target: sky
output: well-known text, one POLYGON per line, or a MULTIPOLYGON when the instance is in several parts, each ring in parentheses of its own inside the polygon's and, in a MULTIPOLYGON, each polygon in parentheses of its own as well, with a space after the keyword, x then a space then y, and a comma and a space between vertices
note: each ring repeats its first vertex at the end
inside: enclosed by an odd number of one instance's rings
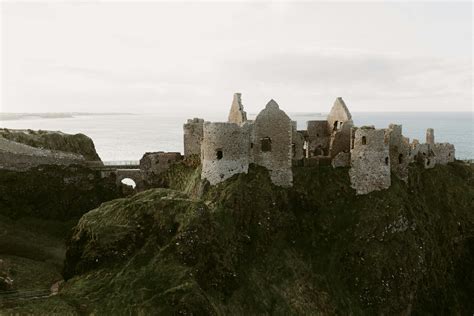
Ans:
POLYGON ((1 97, 0 110, 4 112, 113 112, 158 113, 165 115, 188 113, 192 116, 205 117, 205 113, 223 113, 229 110, 233 92, 240 92, 246 112, 257 113, 273 97, 284 110, 291 112, 328 112, 336 97, 342 97, 352 111, 473 111, 472 51, 473 37, 473 10, 471 2, 263 2, 112 2, 4 2, 0 3, 1 15, 1 97))

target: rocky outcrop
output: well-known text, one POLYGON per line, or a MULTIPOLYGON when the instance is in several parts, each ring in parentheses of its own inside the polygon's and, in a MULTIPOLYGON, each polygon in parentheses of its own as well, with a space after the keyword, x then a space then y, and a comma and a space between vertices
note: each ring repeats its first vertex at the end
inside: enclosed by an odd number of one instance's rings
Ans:
POLYGON ((472 168, 458 162, 428 170, 416 165, 410 165, 408 183, 395 177, 387 190, 359 195, 353 190, 346 169, 327 167, 294 167, 294 185, 290 188, 277 187, 272 183, 268 170, 251 164, 247 174, 239 174, 213 187, 200 180, 200 171, 178 163, 165 172, 180 180, 169 184, 171 189, 156 189, 143 192, 130 198, 111 201, 88 213, 80 220, 69 242, 64 276, 68 279, 60 296, 72 305, 81 306, 84 314, 144 313, 169 314, 238 315, 261 314, 301 315, 310 314, 330 315, 335 314, 371 315, 430 314, 472 314, 474 307, 471 297, 474 266, 473 253, 474 216, 472 212, 474 196, 474 178, 472 168))
POLYGON ((81 134, 70 135, 61 132, 24 130, 4 129, 0 129, 0 137, 18 143, 24 144, 36 148, 75 154, 80 155, 87 161, 100 161, 100 158, 97 153, 93 141, 85 135, 81 134))

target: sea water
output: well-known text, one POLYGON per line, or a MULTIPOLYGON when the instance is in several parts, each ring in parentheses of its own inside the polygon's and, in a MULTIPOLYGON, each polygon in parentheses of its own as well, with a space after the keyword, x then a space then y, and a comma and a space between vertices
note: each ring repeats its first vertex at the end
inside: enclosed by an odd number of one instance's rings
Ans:
MULTIPOLYGON (((82 133, 92 138, 95 144, 97 152, 103 161, 116 161, 139 160, 145 152, 164 151, 174 151, 183 152, 183 125, 188 117, 167 117, 155 114, 110 115, 95 115, 75 116, 68 118, 25 119, 0 121, 0 127, 20 129, 45 130, 53 130, 68 133, 82 133)), ((474 159, 474 127, 473 112, 437 112, 433 113, 395 112, 388 113, 376 112, 354 112, 352 116, 356 126, 373 125, 377 128, 386 128, 391 123, 402 124, 404 136, 424 142, 427 128, 435 128, 436 142, 448 142, 454 144, 456 148, 456 159, 474 159)), ((307 120, 318 120, 325 119, 326 115, 315 113, 288 113, 290 117, 298 122, 298 129, 305 129, 307 120)), ((226 117, 214 117, 207 115, 206 119, 214 121, 225 121, 226 117)), ((249 119, 254 119, 255 115, 250 114, 249 119)))

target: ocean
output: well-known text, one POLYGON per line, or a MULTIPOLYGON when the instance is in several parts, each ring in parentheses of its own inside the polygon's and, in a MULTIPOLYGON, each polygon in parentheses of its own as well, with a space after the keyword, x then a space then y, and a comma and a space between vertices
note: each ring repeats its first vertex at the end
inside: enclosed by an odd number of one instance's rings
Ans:
MULTIPOLYGON (((94 142, 98 153, 103 161, 120 161, 139 160, 145 152, 162 151, 176 151, 183 152, 183 137, 182 126, 186 121, 188 117, 167 117, 156 114, 117 114, 97 115, 90 114, 86 115, 76 115, 66 118, 25 118, 10 120, 0 120, 0 127, 20 129, 45 130, 55 130, 67 133, 82 133, 92 138, 94 142)), ((426 128, 435 128, 436 142, 449 142, 456 146, 456 159, 474 159, 474 112, 438 112, 434 113, 396 112, 354 112, 352 116, 356 126, 374 125, 378 128, 386 128, 390 123, 403 124, 403 134, 411 139, 416 138, 424 143, 426 128)), ((298 122, 298 129, 305 129, 306 121, 326 118, 326 114, 316 113, 290 113, 289 116, 298 122)), ((205 119, 216 121, 225 121, 226 117, 214 117, 206 114, 205 119)), ((250 114, 248 119, 253 119, 255 115, 250 114)))

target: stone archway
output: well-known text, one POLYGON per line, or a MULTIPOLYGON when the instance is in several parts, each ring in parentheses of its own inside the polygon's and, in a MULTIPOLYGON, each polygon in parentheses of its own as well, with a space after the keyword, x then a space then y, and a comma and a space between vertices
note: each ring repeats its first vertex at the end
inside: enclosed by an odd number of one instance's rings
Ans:
POLYGON ((139 169, 117 169, 115 173, 116 173, 116 182, 117 186, 121 188, 124 184, 128 186, 128 183, 123 183, 123 181, 128 179, 132 180, 135 184, 134 191, 138 192, 144 190, 144 179, 142 171, 139 169))

